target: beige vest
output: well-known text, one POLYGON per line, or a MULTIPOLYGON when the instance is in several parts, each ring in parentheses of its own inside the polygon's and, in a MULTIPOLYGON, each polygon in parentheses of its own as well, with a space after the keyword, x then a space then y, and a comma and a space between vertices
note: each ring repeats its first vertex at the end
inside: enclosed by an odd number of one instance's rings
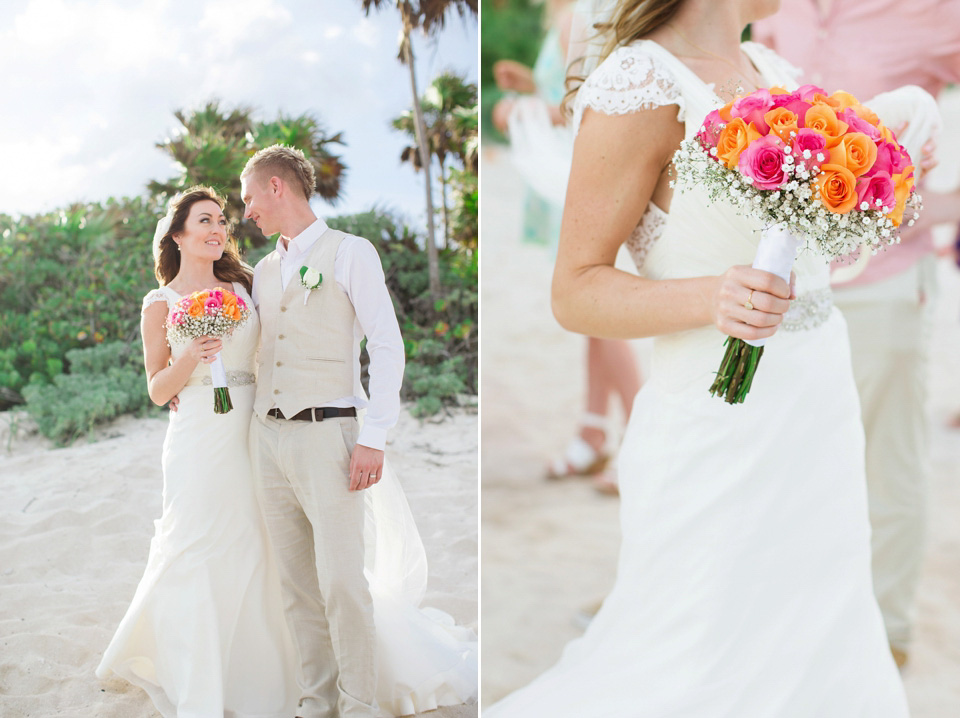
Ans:
POLYGON ((310 291, 304 304, 305 287, 300 283, 299 268, 283 292, 279 256, 275 250, 260 262, 257 288, 261 329, 255 411, 262 419, 274 405, 288 418, 306 408, 324 406, 327 402, 354 394, 355 366, 360 358, 354 354, 354 327, 356 316, 352 303, 336 282, 334 263, 339 246, 346 234, 327 228, 301 263, 322 273, 322 285, 310 291))

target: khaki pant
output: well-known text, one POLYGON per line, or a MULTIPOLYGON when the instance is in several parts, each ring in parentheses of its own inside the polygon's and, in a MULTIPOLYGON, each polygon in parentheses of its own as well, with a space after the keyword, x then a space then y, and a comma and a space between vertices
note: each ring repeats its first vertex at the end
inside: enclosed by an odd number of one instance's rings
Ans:
POLYGON ((358 433, 357 420, 349 416, 313 422, 253 418, 251 427, 251 453, 257 476, 258 496, 280 571, 286 618, 291 631, 300 666, 297 678, 302 694, 299 716, 303 718, 358 717, 368 718, 377 714, 375 697, 376 681, 375 634, 371 596, 364 574, 364 495, 348 490, 349 461, 358 433))
POLYGON ((926 260, 901 274, 863 287, 835 290, 835 300, 849 326, 854 373, 858 389, 866 438, 866 467, 872 538, 874 588, 891 645, 906 653, 911 633, 911 612, 918 581, 925 537, 928 463, 926 400, 926 367, 931 325, 931 294, 934 287, 926 260))

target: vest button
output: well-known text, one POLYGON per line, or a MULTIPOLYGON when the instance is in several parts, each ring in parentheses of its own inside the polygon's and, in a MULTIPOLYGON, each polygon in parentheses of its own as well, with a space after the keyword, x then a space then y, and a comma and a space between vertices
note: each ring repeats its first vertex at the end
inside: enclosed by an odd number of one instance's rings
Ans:
POLYGON ((283 312, 287 311, 287 307, 282 305, 280 309, 282 313, 283 312))
POLYGON ((277 367, 281 367, 282 366, 282 362, 281 361, 277 361, 276 364, 277 367))
POLYGON ((273 393, 276 395, 277 395, 281 392, 277 389, 275 389, 273 393))
POLYGON ((281 334, 279 334, 277 338, 279 339, 277 340, 283 340, 285 337, 285 335, 281 334))

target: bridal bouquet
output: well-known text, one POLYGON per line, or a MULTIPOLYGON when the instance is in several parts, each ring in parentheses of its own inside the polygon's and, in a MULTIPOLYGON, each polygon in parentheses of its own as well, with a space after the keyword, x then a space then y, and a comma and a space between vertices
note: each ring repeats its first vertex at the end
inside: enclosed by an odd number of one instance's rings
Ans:
MULTIPOLYGON (((695 138, 683 142, 674 159, 678 182, 684 187, 703 186, 711 200, 727 200, 765 225, 753 267, 774 273, 788 281, 793 263, 801 246, 815 248, 829 258, 838 258, 861 246, 876 251, 882 246, 899 241, 898 230, 908 210, 912 226, 922 205, 914 189, 914 169, 909 155, 875 113, 844 91, 829 95, 815 85, 804 85, 792 93, 778 87, 758 90, 708 114, 695 138)), ((750 341, 728 338, 724 358, 710 391, 732 404, 744 402, 757 367, 765 340, 750 341)))
MULTIPOLYGON (((246 321, 251 312, 243 300, 227 289, 217 287, 212 290, 199 291, 181 299, 170 312, 166 323, 168 341, 172 343, 185 343, 202 336, 224 337, 229 335, 246 321)), ((225 369, 219 351, 211 365, 211 375, 214 388, 214 411, 218 414, 225 414, 233 408, 229 393, 225 369)))

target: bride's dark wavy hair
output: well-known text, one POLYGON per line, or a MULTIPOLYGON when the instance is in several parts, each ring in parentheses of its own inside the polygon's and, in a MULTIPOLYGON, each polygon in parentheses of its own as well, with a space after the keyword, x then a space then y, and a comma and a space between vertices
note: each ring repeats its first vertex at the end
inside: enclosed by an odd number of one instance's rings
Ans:
MULTIPOLYGON (((190 188, 175 197, 171 202, 170 208, 173 212, 170 226, 159 242, 159 251, 155 264, 155 274, 161 286, 168 284, 176 277, 180 269, 180 253, 173 236, 183 231, 192 206, 197 202, 207 200, 214 201, 223 212, 226 200, 210 187, 197 185, 190 188)), ((214 262, 213 269, 216 278, 225 282, 237 282, 243 285, 249 294, 252 290, 253 272, 249 265, 242 261, 235 239, 228 235, 223 254, 220 259, 214 262)))
MULTIPOLYGON (((619 0, 610 21, 594 23, 595 37, 603 38, 604 42, 597 64, 601 63, 617 48, 644 37, 671 20, 685 0, 619 0)), ((573 98, 586 77, 576 71, 577 66, 582 64, 585 58, 575 58, 570 66, 566 80, 567 91, 563 103, 563 110, 569 111, 573 98)))

